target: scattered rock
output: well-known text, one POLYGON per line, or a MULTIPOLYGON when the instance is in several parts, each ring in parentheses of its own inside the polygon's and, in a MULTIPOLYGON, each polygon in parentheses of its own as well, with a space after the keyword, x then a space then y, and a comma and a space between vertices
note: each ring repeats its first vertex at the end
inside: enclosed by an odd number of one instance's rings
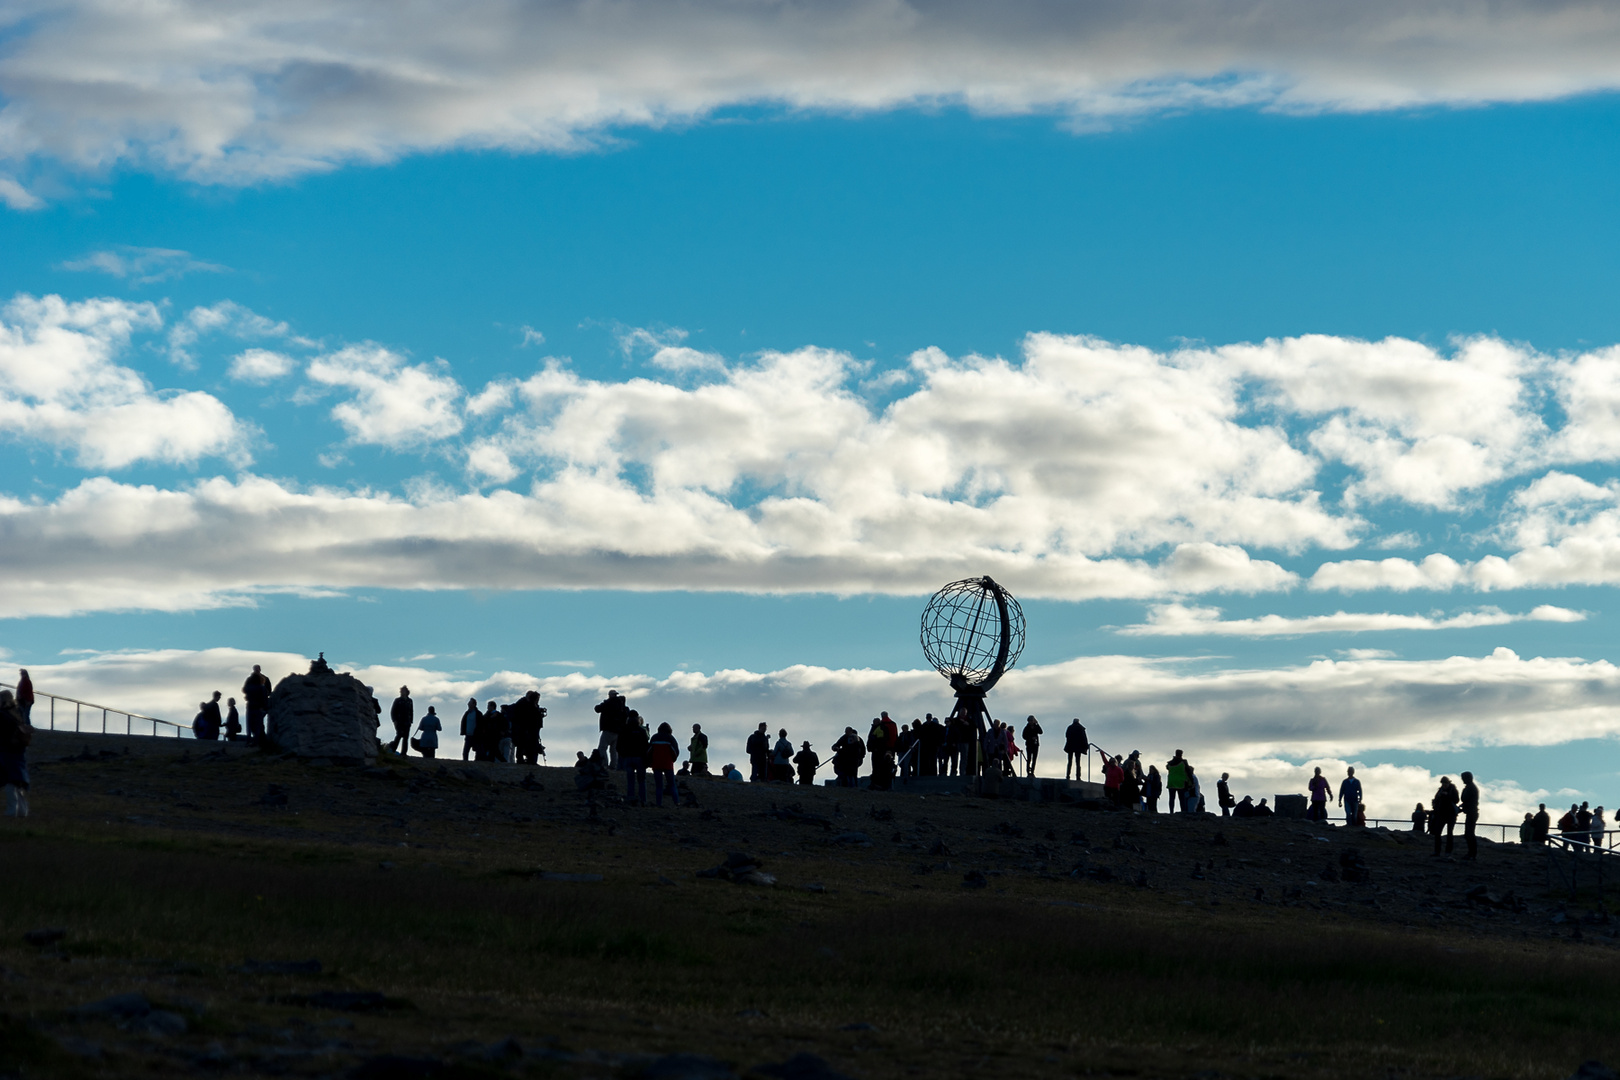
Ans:
POLYGON ((452 1067, 437 1058, 384 1054, 365 1059, 348 1073, 350 1080, 428 1080, 452 1075, 452 1067))
POLYGON ((22 936, 27 943, 38 947, 42 947, 62 941, 67 935, 66 930, 61 928, 42 928, 24 932, 22 936))
POLYGON ((189 1029, 189 1025, 185 1018, 179 1014, 171 1011, 154 1009, 129 1025, 131 1029, 151 1035, 163 1037, 184 1035, 189 1029))
POLYGON ((94 1018, 101 1017, 124 1021, 143 1017, 152 1011, 152 1006, 143 994, 136 993, 116 995, 83 1005, 74 1010, 74 1014, 82 1018, 94 1018))
POLYGON ((939 840, 929 849, 928 854, 935 857, 950 857, 951 851, 943 840, 939 840))
POLYGON ((976 870, 972 870, 964 874, 962 885, 966 888, 982 888, 988 886, 988 881, 986 875, 980 871, 976 870))
POLYGON ((1599 1061, 1589 1060, 1582 1063, 1569 1078, 1569 1080, 1620 1080, 1616 1073, 1599 1061))
POLYGON ((283 1004, 304 1006, 339 1011, 359 1012, 392 1011, 412 1008, 411 1004, 403 999, 390 998, 379 992, 371 991, 324 991, 311 994, 285 995, 278 1000, 283 1004))
POLYGON ((90 1040, 72 1036, 57 1036, 56 1041, 62 1050, 73 1056, 90 1059, 95 1059, 101 1057, 102 1049, 99 1043, 90 1040))
POLYGON ((849 831, 837 835, 831 838, 833 843, 861 846, 872 846, 872 841, 865 832, 849 831))
POLYGON ((579 873, 540 872, 537 876, 540 880, 553 882, 568 883, 602 883, 606 878, 601 874, 579 873))
POLYGON ((846 1032, 876 1032, 880 1030, 873 1024, 866 1022, 856 1022, 841 1026, 838 1030, 846 1032))

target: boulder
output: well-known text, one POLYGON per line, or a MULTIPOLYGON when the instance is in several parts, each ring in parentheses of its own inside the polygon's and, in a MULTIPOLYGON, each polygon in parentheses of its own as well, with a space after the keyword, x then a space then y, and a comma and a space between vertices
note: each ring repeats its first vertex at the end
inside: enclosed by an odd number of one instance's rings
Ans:
POLYGON ((309 673, 288 675, 275 686, 269 702, 267 736, 276 747, 305 759, 324 758, 342 764, 368 764, 375 761, 379 750, 377 735, 379 716, 373 690, 348 672, 333 672, 322 656, 312 663, 309 673))

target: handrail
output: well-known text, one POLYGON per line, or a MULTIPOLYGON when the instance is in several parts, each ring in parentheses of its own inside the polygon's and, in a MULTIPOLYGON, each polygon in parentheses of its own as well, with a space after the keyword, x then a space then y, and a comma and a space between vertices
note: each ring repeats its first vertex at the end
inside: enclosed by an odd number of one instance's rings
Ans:
MULTIPOLYGON (((108 721, 110 716, 125 716, 125 735, 145 734, 161 737, 193 737, 190 729, 178 723, 61 695, 42 692, 36 689, 34 693, 35 699, 49 699, 51 708, 44 724, 40 724, 37 719, 30 717, 30 723, 34 726, 54 731, 67 729, 57 727, 56 705, 58 701, 75 705, 72 731, 77 733, 85 730, 83 726, 85 709, 101 711, 101 725, 98 733, 109 734, 108 721), (137 719, 151 726, 149 732, 134 732, 133 727, 137 719), (173 732, 160 730, 160 725, 164 728, 172 728, 173 732)), ((17 690, 17 685, 0 682, 0 688, 17 690)))

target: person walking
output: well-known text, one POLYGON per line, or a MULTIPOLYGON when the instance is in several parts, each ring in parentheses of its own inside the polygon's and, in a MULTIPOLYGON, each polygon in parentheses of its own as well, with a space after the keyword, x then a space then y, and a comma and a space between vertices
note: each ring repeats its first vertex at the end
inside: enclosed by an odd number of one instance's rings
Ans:
POLYGON ((769 777, 769 771, 771 751, 766 722, 760 722, 755 732, 750 735, 745 744, 745 751, 749 757, 751 767, 750 772, 750 782, 765 782, 769 777))
POLYGON ((1034 777, 1036 770, 1040 740, 1043 730, 1037 719, 1034 715, 1029 715, 1022 732, 1025 743, 1024 749, 1025 753, 1026 776, 1034 777))
POLYGON ((692 724, 692 735, 688 747, 688 761, 690 765, 692 774, 696 776, 710 776, 707 755, 709 741, 707 735, 702 732, 700 724, 692 724))
POLYGON ((1231 810, 1236 805, 1230 790, 1229 779, 1229 773, 1223 772, 1217 783, 1218 804, 1223 818, 1231 816, 1231 810))
POLYGON ((1081 765, 1088 757, 1090 745, 1085 727, 1078 718, 1074 718, 1065 733, 1065 744, 1066 762, 1065 779, 1069 780, 1071 768, 1074 774, 1073 779, 1077 781, 1081 779, 1081 765))
POLYGON ((629 710, 626 699, 621 696, 617 690, 610 689, 606 699, 593 708, 599 715, 599 746, 610 769, 619 769, 617 740, 624 727, 629 710))
POLYGON ((1326 806, 1330 795, 1331 787, 1328 781, 1322 775, 1321 767, 1316 767, 1313 776, 1309 782, 1308 787, 1310 803, 1309 819, 1313 821, 1325 822, 1327 818, 1326 806))
POLYGON ((271 682, 262 672, 260 665, 255 664, 241 687, 246 711, 246 738, 249 745, 257 745, 265 736, 266 721, 272 690, 271 682))
POLYGON ((626 800, 628 804, 645 806, 646 802, 646 767, 650 741, 646 729, 642 726, 639 714, 633 710, 628 710, 617 740, 618 758, 626 777, 626 800))
POLYGON ((30 675, 27 669, 19 669, 19 676, 15 698, 17 707, 24 724, 31 725, 31 711, 35 702, 35 694, 30 675))
POLYGON ((1177 811, 1177 803, 1181 803, 1181 813, 1190 813, 1190 805, 1186 800, 1187 772, 1187 762, 1181 749, 1177 749, 1173 757, 1166 765, 1166 788, 1168 792, 1168 811, 1173 814, 1177 811))
POLYGON ((236 703, 236 698, 228 698, 224 727, 226 740, 233 742, 241 739, 242 726, 236 703))
POLYGON ((675 766, 679 758, 680 748, 669 723, 661 723, 656 734, 649 740, 647 757, 654 776, 655 805, 661 808, 666 785, 671 799, 671 809, 679 809, 679 798, 675 776, 675 766))
POLYGON ((1538 845, 1545 845, 1551 828, 1551 819, 1546 807, 1546 804, 1542 803, 1533 819, 1534 825, 1534 831, 1533 842, 1538 845))
POLYGON ((1480 794, 1471 772, 1465 771, 1460 774, 1463 784, 1460 795, 1460 806, 1464 819, 1466 852, 1464 859, 1472 861, 1477 859, 1478 850, 1477 846, 1476 827, 1479 816, 1479 804, 1480 794))
POLYGON ((1455 825, 1458 812, 1459 796, 1457 790, 1448 777, 1443 776, 1431 804, 1430 825, 1434 843, 1433 856, 1438 857, 1441 853, 1443 837, 1447 854, 1453 850, 1455 825))
POLYGON ((815 782, 815 774, 820 765, 819 756, 812 750, 811 745, 808 741, 803 741, 799 751, 794 757, 793 762, 796 767, 800 786, 813 786, 815 782))
POLYGON ((1359 811, 1362 801, 1362 785, 1355 775, 1354 766, 1347 768, 1346 778, 1341 781, 1338 792, 1338 804, 1343 807, 1347 826, 1355 826, 1359 818, 1359 811))
POLYGON ((476 749, 477 731, 480 715, 475 698, 469 698, 466 709, 462 716, 460 723, 460 733, 463 738, 463 761, 467 761, 470 754, 476 749))
POLYGON ((411 741, 412 745, 424 759, 436 759, 436 753, 439 743, 439 733, 442 729, 442 723, 436 712, 436 706, 429 705, 418 726, 419 737, 411 741))
POLYGON ((389 750, 408 757, 410 735, 414 722, 414 706, 407 686, 400 686, 399 695, 391 705, 390 718, 396 733, 395 738, 389 742, 389 750))
POLYGON ((30 812, 29 800, 30 780, 27 766, 26 753, 32 739, 33 729, 17 704, 15 696, 10 690, 0 690, 0 784, 5 790, 6 815, 10 817, 28 817, 30 812))

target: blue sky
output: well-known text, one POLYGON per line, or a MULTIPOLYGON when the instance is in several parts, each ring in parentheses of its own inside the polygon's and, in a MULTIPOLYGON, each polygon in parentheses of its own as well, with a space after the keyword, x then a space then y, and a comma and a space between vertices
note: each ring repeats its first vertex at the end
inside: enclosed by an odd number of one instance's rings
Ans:
POLYGON ((632 685, 670 719, 704 715, 723 732, 785 716, 819 740, 877 710, 945 709, 941 687, 914 681, 916 619, 929 590, 955 577, 994 571, 1027 600, 1026 675, 1003 687, 1008 712, 1076 715, 1153 755, 1188 742, 1235 775, 1278 788, 1311 760, 1378 767, 1391 809, 1466 760, 1497 784, 1499 815, 1544 791, 1605 800, 1620 721, 1608 620, 1620 567, 1619 391, 1614 26, 1598 15, 1579 33, 1533 6, 1454 26, 1438 6, 1422 41, 1389 36, 1397 8, 1333 6, 1265 41, 1245 39, 1243 3, 1108 16, 1036 5, 989 37, 960 12, 850 4, 801 24, 695 4, 687 26, 603 26, 563 9, 488 4, 469 23, 576 43, 580 56, 506 49, 496 38, 412 21, 360 42, 318 13, 253 6, 211 55, 186 32, 218 18, 207 4, 132 25, 112 6, 79 2, 0 30, 0 426, 6 544, 0 646, 67 692, 173 715, 253 659, 326 651, 386 685, 407 678, 440 702, 542 685, 563 746, 582 740, 587 704, 609 683, 632 685), (727 34, 778 57, 761 72, 727 34), (427 89, 409 82, 410 64, 445 67, 427 89), (350 77, 310 81, 314 55, 350 77))

